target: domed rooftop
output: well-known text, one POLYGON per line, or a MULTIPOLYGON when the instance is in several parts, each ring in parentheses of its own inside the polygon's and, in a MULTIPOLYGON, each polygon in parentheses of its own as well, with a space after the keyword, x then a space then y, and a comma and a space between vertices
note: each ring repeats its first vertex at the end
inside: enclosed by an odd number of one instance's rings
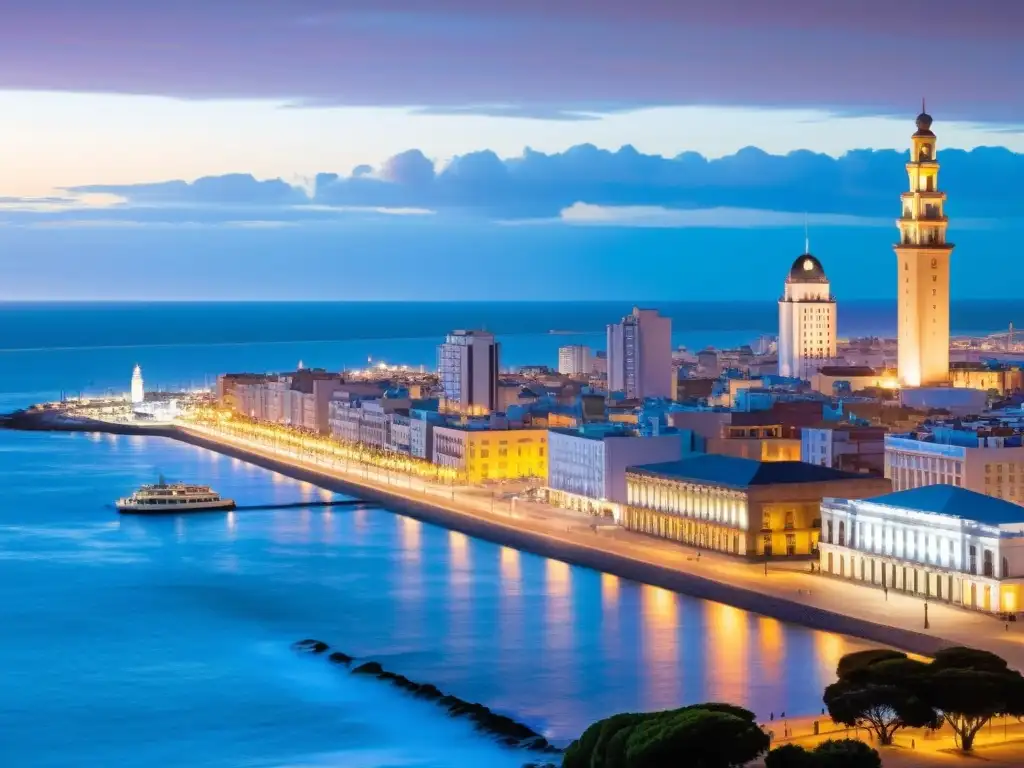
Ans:
POLYGON ((806 252, 794 261, 786 281, 790 283, 823 283, 828 281, 824 270, 819 260, 814 256, 806 252))
POLYGON ((924 99, 922 99, 922 110, 916 119, 916 123, 917 131, 915 135, 922 136, 931 136, 935 135, 930 131, 933 120, 932 116, 928 114, 925 105, 924 99))

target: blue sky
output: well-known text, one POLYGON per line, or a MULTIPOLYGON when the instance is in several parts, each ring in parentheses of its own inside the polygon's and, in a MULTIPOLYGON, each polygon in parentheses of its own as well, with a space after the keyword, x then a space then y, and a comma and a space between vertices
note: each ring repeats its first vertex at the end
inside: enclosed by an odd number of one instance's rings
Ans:
MULTIPOLYGON (((923 94, 936 121, 953 237, 979 250, 964 259, 997 270, 1011 267, 999 244, 1014 230, 1023 194, 997 185, 1024 172, 1024 107, 1014 94, 1024 73, 1024 6, 991 0, 967 4, 865 0, 858 4, 724 0, 720 3, 590 0, 476 0, 382 0, 372 5, 354 0, 181 0, 172 7, 124 0, 38 0, 6 11, 0 34, 0 229, 1 298, 184 298, 189 285, 144 278, 187 249, 216 280, 191 290, 205 298, 358 298, 367 292, 344 279, 369 261, 403 265, 373 290, 373 298, 416 298, 427 283, 444 293, 451 288, 432 273, 446 252, 472 245, 460 268, 476 274, 479 297, 538 298, 547 291, 536 280, 507 278, 515 249, 528 243, 531 269, 596 270, 587 291, 610 295, 623 281, 606 274, 616 262, 639 268, 634 289, 654 295, 672 285, 678 299, 710 289, 657 277, 686 271, 691 254, 717 248, 715 258, 741 265, 734 282, 710 288, 715 295, 775 293, 742 275, 760 275, 766 260, 782 275, 800 246, 805 215, 827 267, 831 250, 841 276, 850 242, 887 252, 904 177, 903 156, 923 94), (296 250, 310 255, 323 280, 278 280, 266 288, 217 271, 245 250, 254 275, 274 264, 293 265, 296 250), (42 280, 39 258, 64 268, 42 280), (86 261, 89 279, 66 280, 86 261), (415 256, 424 243, 433 255, 427 264, 415 256), (133 275, 126 275, 121 254, 132 254, 133 275)), ((972 296, 986 291, 984 276, 972 269, 960 284, 972 296)), ((851 295, 878 296, 880 285, 858 283, 851 295)))

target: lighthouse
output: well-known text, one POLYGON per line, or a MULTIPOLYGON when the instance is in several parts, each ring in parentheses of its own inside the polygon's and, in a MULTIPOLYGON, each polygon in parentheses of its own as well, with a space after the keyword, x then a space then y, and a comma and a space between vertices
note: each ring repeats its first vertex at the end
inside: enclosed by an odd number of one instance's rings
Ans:
POLYGON ((130 394, 131 402, 133 406, 144 403, 144 383, 140 366, 137 364, 134 368, 131 380, 131 390, 130 394))

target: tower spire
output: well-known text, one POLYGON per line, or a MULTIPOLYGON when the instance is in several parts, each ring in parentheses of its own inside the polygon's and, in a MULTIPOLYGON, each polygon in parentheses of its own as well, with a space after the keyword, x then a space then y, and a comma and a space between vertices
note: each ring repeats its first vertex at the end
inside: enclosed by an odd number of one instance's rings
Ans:
POLYGON ((804 254, 810 254, 809 239, 808 219, 808 215, 805 210, 805 220, 804 224, 805 234, 805 245, 804 254))

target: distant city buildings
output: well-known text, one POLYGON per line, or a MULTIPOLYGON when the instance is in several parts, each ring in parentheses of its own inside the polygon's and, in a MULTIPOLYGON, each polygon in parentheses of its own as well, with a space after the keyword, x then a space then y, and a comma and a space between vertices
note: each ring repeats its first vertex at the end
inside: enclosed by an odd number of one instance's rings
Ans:
POLYGON ((946 238, 948 221, 944 211, 945 193, 939 191, 936 135, 931 131, 932 117, 923 110, 916 120, 917 131, 912 135, 910 161, 906 164, 910 190, 901 194, 902 212, 898 223, 900 238, 895 247, 898 266, 898 367, 900 384, 905 387, 947 385, 949 377, 950 328, 949 324, 950 258, 953 246, 946 238))
POLYGON ((800 437, 801 447, 799 460, 850 472, 862 472, 883 475, 885 466, 885 428, 876 426, 862 426, 846 423, 823 423, 817 426, 802 428, 800 437))
POLYGON ((442 391, 442 406, 444 410, 473 414, 489 413, 498 409, 499 346, 492 333, 483 331, 457 330, 448 334, 445 342, 438 347, 438 374, 442 391))
POLYGON ((672 363, 671 320, 660 315, 656 310, 636 308, 620 322, 607 326, 607 372, 609 392, 621 392, 629 399, 660 398, 672 399, 675 394, 675 377, 672 363))
POLYGON ((593 373, 592 350, 586 345, 568 345, 559 348, 558 355, 558 372, 564 375, 578 377, 589 376, 593 373))
POLYGON ((818 369, 837 356, 837 320, 836 303, 830 292, 830 285, 823 268, 817 258, 810 254, 809 250, 795 260, 785 281, 784 292, 779 305, 778 373, 782 376, 807 379, 818 369))

